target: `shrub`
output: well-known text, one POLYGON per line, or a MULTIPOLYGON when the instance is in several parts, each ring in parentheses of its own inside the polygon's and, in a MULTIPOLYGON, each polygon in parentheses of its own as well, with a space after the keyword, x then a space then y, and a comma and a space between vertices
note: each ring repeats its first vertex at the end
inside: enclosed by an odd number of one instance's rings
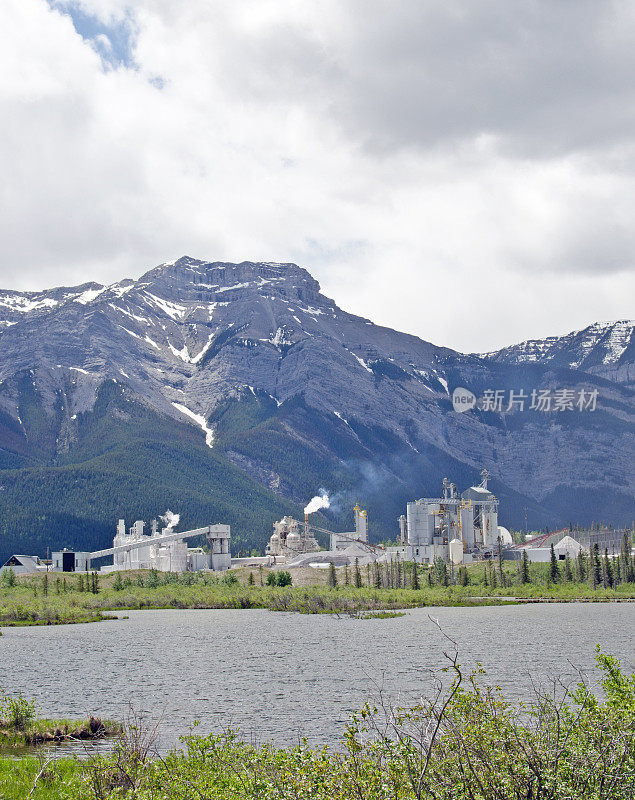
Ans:
POLYGON ((37 707, 35 702, 26 700, 20 691, 17 696, 11 697, 2 692, 2 698, 0 702, 0 714, 7 725, 11 728, 22 731, 26 730, 36 717, 37 711, 37 707))

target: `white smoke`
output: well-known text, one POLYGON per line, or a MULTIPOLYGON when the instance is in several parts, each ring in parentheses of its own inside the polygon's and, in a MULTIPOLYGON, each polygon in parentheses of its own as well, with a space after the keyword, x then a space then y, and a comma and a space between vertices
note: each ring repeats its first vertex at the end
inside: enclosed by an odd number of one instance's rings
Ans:
POLYGON ((329 496, 325 490, 321 489, 320 494, 313 497, 304 509, 304 514, 306 515, 314 513, 323 508, 330 508, 330 503, 329 496))
POLYGON ((169 508, 160 518, 168 530, 171 530, 177 526, 180 520, 180 514, 174 514, 169 508))

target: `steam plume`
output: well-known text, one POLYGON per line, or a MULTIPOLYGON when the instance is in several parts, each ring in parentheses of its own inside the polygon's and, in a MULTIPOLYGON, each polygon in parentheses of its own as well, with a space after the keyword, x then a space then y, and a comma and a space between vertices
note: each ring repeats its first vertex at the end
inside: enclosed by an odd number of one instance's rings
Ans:
POLYGON ((330 502, 329 497, 326 491, 322 489, 319 495, 313 497, 304 509, 304 515, 311 514, 323 508, 330 508, 330 502))
POLYGON ((170 530, 174 528, 178 525, 180 518, 180 514, 174 514, 169 508, 160 518, 163 522, 166 528, 170 530))

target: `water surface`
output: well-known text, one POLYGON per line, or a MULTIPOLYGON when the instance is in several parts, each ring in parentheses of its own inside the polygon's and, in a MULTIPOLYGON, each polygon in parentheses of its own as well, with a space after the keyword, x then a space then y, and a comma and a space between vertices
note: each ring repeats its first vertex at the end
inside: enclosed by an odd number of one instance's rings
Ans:
POLYGON ((404 700, 417 700, 430 686, 429 671, 444 666, 443 651, 453 648, 428 617, 435 616, 445 633, 458 643, 461 662, 469 669, 478 660, 487 671, 487 682, 501 686, 507 697, 528 698, 533 683, 559 675, 571 680, 577 667, 593 673, 595 643, 619 657, 625 669, 635 671, 635 604, 534 604, 505 607, 415 609, 400 618, 370 620, 278 613, 262 610, 179 610, 127 612, 128 619, 72 626, 4 628, 0 643, 0 686, 9 694, 19 691, 37 700, 43 715, 50 717, 79 717, 92 713, 107 718, 120 719, 130 704, 162 718, 162 748, 174 746, 195 720, 200 720, 199 732, 219 731, 227 726, 239 727, 244 735, 289 744, 306 735, 312 743, 335 744, 348 717, 378 685, 404 700))

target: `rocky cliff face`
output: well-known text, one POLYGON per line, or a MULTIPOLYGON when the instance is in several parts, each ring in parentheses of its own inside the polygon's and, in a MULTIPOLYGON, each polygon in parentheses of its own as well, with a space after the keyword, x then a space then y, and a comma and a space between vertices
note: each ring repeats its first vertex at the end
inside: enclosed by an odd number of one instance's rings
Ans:
MULTIPOLYGON (((633 506, 632 364, 632 328, 595 326, 562 339, 528 343, 483 356, 465 355, 377 325, 339 309, 306 270, 292 264, 206 262, 187 257, 156 267, 136 281, 126 280, 108 287, 92 284, 37 293, 0 292, 0 460, 7 489, 0 502, 24 503, 19 483, 45 468, 50 485, 82 470, 94 481, 97 469, 117 469, 98 491, 113 493, 122 472, 139 478, 148 497, 157 501, 184 474, 179 457, 166 451, 161 460, 163 487, 160 491, 132 465, 135 441, 144 446, 151 439, 174 441, 186 460, 201 459, 186 485, 220 474, 217 501, 231 516, 233 488, 242 481, 253 488, 261 508, 300 504, 321 485, 340 493, 342 516, 353 498, 371 507, 371 532, 386 537, 394 534, 394 520, 408 498, 438 491, 438 481, 447 473, 458 485, 474 479, 482 467, 489 468, 503 503, 503 520, 520 526, 526 512, 535 525, 601 518, 625 521, 633 506), (481 394, 486 390, 516 391, 563 387, 598 389, 597 411, 544 413, 528 410, 453 412, 450 393, 459 385, 481 394)), ((258 511, 258 520, 243 518, 245 542, 260 543, 272 521, 258 511)), ((93 489, 93 500, 80 517, 88 525, 103 512, 93 489)), ((75 503, 85 504, 74 476, 75 503)))
POLYGON ((633 388, 635 384, 635 343, 633 335, 635 324, 632 320, 622 320, 614 322, 595 323, 582 330, 572 332, 564 336, 526 341, 491 353, 483 354, 483 357, 500 363, 513 364, 537 363, 566 368, 581 370, 633 388))

